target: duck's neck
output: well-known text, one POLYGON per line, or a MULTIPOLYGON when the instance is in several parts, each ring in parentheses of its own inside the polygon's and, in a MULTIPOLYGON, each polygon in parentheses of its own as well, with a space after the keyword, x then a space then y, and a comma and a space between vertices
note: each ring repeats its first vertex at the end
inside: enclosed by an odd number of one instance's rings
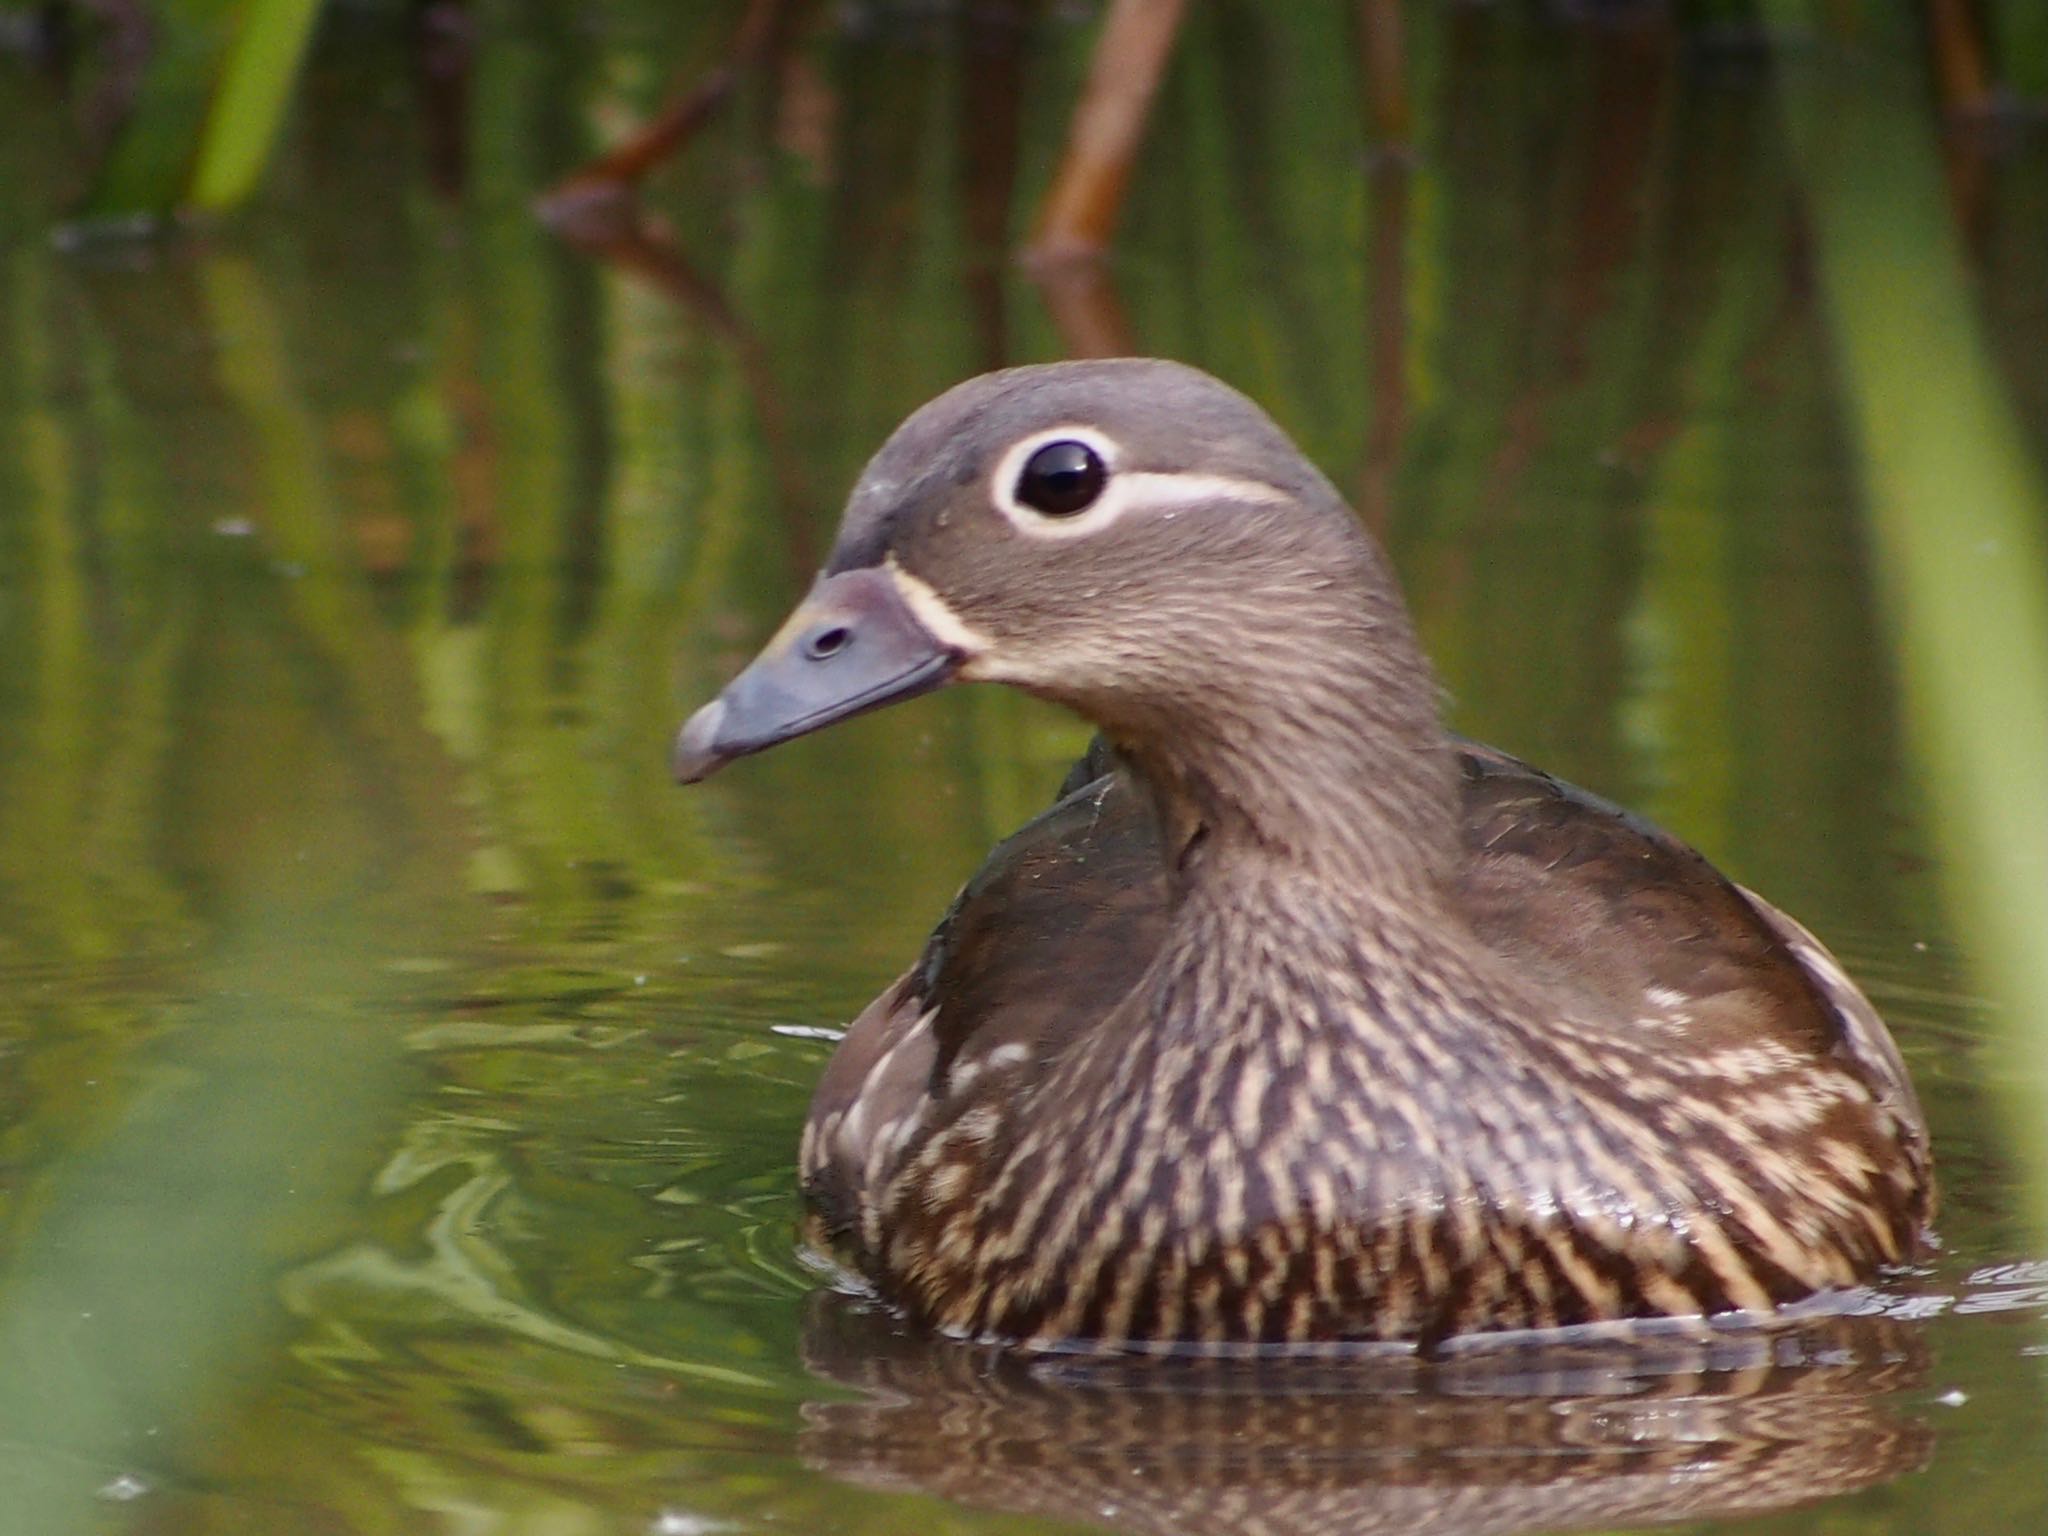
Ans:
POLYGON ((1253 645, 1234 667, 1213 672, 1185 705, 1153 700, 1145 715, 1108 726, 1151 797, 1161 827, 1176 904, 1199 886, 1222 887, 1260 874, 1298 876, 1371 902, 1435 907, 1453 876, 1458 847, 1458 776, 1454 752, 1437 713, 1434 683, 1399 607, 1376 612, 1346 607, 1301 630, 1301 643, 1282 652, 1253 645))

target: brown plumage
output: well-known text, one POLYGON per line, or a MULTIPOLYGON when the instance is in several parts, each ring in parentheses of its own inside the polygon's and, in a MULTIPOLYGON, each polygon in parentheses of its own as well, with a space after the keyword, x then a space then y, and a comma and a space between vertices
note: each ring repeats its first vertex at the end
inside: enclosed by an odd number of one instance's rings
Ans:
POLYGON ((726 759, 955 678, 1005 681, 1072 706, 1108 739, 1054 808, 1000 847, 962 894, 916 965, 857 1019, 826 1073, 805 1130, 800 1164, 820 1235, 910 1313, 955 1332, 1034 1344, 1439 1339, 1472 1331, 1761 1309, 1860 1282, 1920 1252, 1932 1197, 1925 1125, 1894 1046, 1870 1005, 1811 935, 1667 836, 1504 755, 1450 738, 1391 573, 1334 491, 1255 406, 1208 377, 1170 363, 1130 360, 1013 370, 962 384, 906 421, 861 477, 828 572, 762 657, 683 730, 677 769, 699 778, 726 759))

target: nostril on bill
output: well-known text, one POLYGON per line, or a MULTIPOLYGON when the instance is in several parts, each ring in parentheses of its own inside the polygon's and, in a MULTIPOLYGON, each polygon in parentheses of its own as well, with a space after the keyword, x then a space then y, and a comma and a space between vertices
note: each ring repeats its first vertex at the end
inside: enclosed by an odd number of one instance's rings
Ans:
POLYGON ((831 625, 815 631, 807 637, 804 646, 805 655, 811 660, 827 660, 845 650, 850 644, 853 638, 851 629, 844 625, 831 625))

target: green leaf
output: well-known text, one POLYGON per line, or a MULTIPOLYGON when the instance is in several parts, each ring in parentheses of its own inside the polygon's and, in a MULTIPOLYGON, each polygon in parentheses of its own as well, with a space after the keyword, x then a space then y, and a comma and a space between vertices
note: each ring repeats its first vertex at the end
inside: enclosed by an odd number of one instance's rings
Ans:
POLYGON ((208 113, 187 201, 193 207, 217 211, 240 204, 256 188, 276 139, 320 8, 320 0, 251 0, 242 14, 208 113))

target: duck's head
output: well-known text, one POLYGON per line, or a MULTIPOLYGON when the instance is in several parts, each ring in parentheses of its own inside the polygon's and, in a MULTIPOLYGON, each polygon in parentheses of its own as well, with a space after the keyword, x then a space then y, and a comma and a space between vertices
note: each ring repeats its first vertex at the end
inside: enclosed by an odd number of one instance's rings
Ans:
POLYGON ((1263 412, 1237 392, 1195 369, 1160 360, 1127 359, 1017 368, 966 381, 914 413, 873 457, 852 493, 830 562, 796 612, 722 694, 688 720, 675 747, 676 776, 693 783, 729 761, 881 705, 965 680, 1003 681, 1076 708, 1135 757, 1309 753, 1315 738, 1367 738, 1392 749, 1440 742, 1433 688, 1384 560, 1335 491, 1263 412))

